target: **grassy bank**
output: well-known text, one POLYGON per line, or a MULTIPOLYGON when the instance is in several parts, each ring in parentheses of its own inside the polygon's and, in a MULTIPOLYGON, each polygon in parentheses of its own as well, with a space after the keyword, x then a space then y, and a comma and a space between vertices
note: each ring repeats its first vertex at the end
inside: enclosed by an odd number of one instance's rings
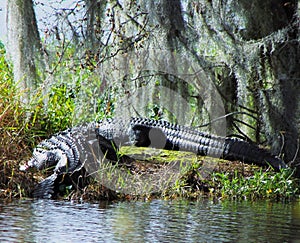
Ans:
MULTIPOLYGON (((73 188, 65 188, 62 198, 69 199, 81 199, 86 201, 107 199, 111 200, 150 199, 156 197, 167 199, 182 198, 196 199, 203 196, 244 200, 267 199, 291 199, 299 196, 299 181, 292 177, 292 171, 284 171, 276 173, 270 169, 262 169, 255 166, 246 165, 238 161, 232 162, 206 157, 202 157, 187 153, 170 151, 154 151, 150 149, 136 149, 124 147, 122 153, 133 156, 136 160, 126 165, 119 165, 106 164, 97 175, 90 178, 90 183, 80 190, 73 190, 73 188)), ((42 139, 57 131, 64 129, 72 123, 68 117, 59 118, 61 114, 72 113, 74 108, 70 97, 65 97, 64 87, 57 89, 52 97, 54 103, 48 107, 50 111, 45 110, 38 93, 33 103, 26 106, 20 102, 21 93, 13 81, 13 76, 11 67, 5 58, 5 50, 0 47, 0 107, 0 199, 16 199, 29 197, 34 185, 47 176, 47 172, 25 173, 19 171, 19 165, 28 160, 35 145, 42 139), (57 108, 53 107, 57 99, 68 106, 61 105, 57 108)))
POLYGON ((26 119, 26 110, 19 100, 21 93, 17 88, 13 81, 13 77, 12 68, 5 58, 5 51, 2 45, 0 51, 0 132, 0 197, 5 199, 25 197, 31 189, 34 182, 24 175, 19 172, 19 164, 30 156, 31 150, 30 146, 35 140, 34 130, 29 126, 30 122, 26 119))

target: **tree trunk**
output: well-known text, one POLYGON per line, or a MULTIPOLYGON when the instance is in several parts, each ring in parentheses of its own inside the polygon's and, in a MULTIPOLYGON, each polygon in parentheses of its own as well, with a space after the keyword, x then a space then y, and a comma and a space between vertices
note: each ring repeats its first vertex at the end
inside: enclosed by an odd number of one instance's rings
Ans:
POLYGON ((104 13, 106 6, 106 0, 85 0, 86 14, 87 18, 86 25, 86 38, 85 38, 87 46, 93 50, 100 46, 99 45, 100 40, 103 34, 102 31, 103 25, 102 27, 102 22, 104 19, 104 13))
POLYGON ((37 68, 41 68, 41 65, 37 66, 38 62, 37 61, 41 56, 41 44, 34 11, 32 0, 8 0, 7 13, 7 24, 8 28, 7 32, 8 36, 8 42, 7 47, 9 56, 13 63, 13 68, 14 78, 20 90, 22 90, 22 96, 21 98, 24 103, 28 103, 30 100, 30 96, 37 86, 38 79, 37 68))
POLYGON ((299 145, 300 117, 299 118, 300 106, 300 56, 299 33, 299 19, 296 18, 297 10, 297 1, 276 1, 272 0, 264 1, 247 1, 241 0, 239 2, 243 9, 249 9, 245 11, 246 27, 242 34, 245 39, 254 40, 268 37, 275 33, 285 29, 286 31, 281 40, 268 42, 260 52, 259 65, 253 75, 253 83, 256 75, 258 84, 254 84, 258 89, 254 93, 262 120, 262 127, 268 141, 275 153, 283 156, 286 162, 290 162, 299 156, 297 149, 299 145))

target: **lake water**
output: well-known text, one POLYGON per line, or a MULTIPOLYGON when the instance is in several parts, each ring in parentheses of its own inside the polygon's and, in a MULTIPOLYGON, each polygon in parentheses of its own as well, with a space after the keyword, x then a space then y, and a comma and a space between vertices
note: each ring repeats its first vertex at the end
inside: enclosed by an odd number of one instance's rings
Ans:
POLYGON ((198 202, 180 201, 165 201, 157 200, 146 202, 134 202, 102 203, 96 204, 84 203, 80 204, 62 201, 42 200, 22 200, 7 204, 0 203, 0 242, 126 242, 300 242, 300 202, 289 203, 255 202, 214 202, 210 200, 202 200, 198 202))

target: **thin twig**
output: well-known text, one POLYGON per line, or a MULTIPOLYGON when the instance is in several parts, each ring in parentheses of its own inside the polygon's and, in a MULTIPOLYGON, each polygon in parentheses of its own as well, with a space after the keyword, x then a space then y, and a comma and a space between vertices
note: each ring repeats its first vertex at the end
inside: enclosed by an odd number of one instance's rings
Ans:
MULTIPOLYGON (((220 117, 216 118, 205 124, 204 124, 197 126, 198 128, 201 127, 205 127, 211 125, 211 124, 227 117, 232 116, 238 114, 242 114, 247 115, 257 120, 257 118, 250 114, 246 112, 236 111, 237 112, 232 112, 220 117)), ((250 125, 246 124, 244 125, 246 125, 254 129, 256 129, 250 125)), ((240 122, 242 121, 236 120, 240 122)))
POLYGON ((241 134, 242 134, 247 141, 254 142, 239 128, 234 122, 233 124, 234 128, 241 134))
MULTIPOLYGON (((288 165, 292 165, 295 161, 297 157, 299 150, 299 139, 297 139, 297 148, 293 159, 291 159, 293 160, 289 162, 288 165)), ((299 163, 294 166, 300 165, 300 163, 299 163)))
POLYGON ((282 143, 279 154, 279 156, 280 158, 283 152, 285 142, 285 138, 283 134, 283 132, 280 132, 281 137, 282 139, 282 143))
POLYGON ((254 130, 256 130, 256 128, 252 126, 249 124, 248 124, 245 122, 241 120, 234 118, 233 121, 235 121, 244 125, 254 130))

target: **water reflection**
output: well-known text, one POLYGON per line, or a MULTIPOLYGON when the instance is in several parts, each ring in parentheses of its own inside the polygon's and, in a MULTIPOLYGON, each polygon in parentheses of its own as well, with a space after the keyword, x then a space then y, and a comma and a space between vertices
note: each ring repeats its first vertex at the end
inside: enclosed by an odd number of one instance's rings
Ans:
POLYGON ((266 202, 243 202, 239 203, 231 202, 221 202, 215 203, 209 200, 204 200, 200 202, 176 201, 126 202, 121 202, 114 204, 91 204, 87 203, 77 204, 67 202, 46 200, 24 201, 7 204, 0 203, 0 242, 62 242, 112 242, 211 242, 215 241, 230 242, 300 242, 300 202, 286 204, 266 202))

